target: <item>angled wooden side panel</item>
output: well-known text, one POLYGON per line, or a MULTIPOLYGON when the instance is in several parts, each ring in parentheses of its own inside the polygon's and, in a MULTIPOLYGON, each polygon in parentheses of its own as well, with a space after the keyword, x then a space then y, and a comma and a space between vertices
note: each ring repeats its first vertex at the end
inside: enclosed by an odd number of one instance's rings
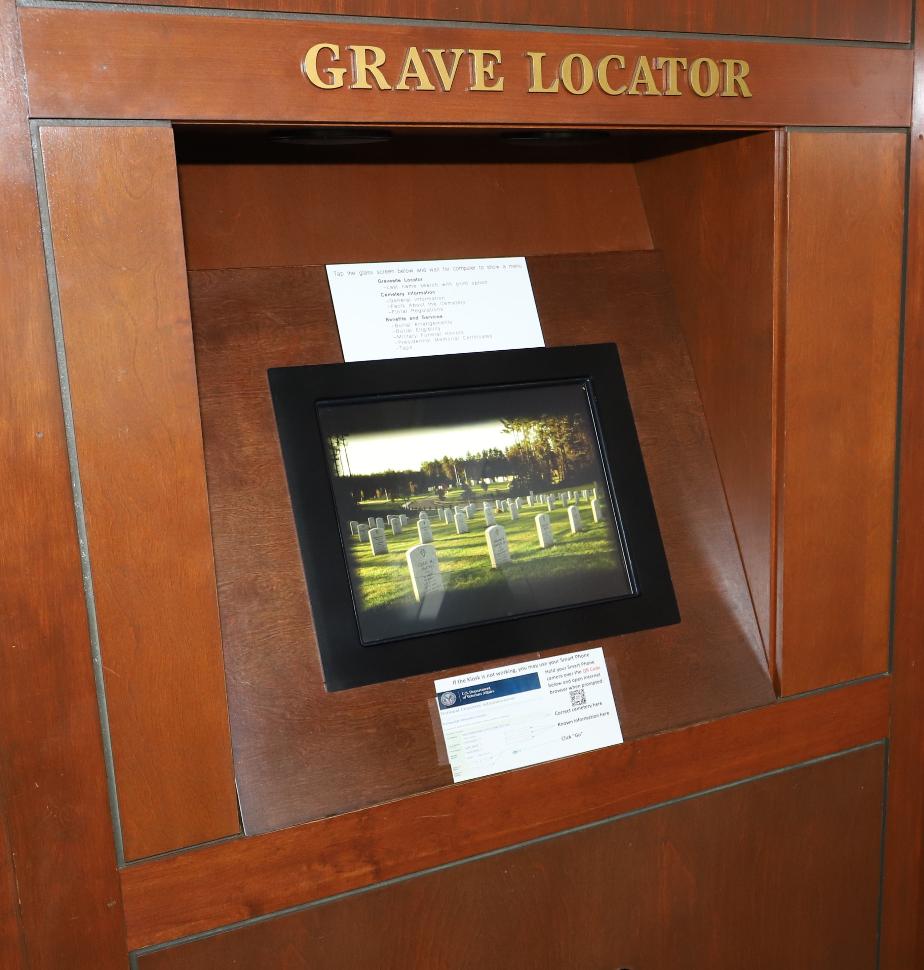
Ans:
POLYGON ((772 643, 771 579, 772 483, 773 327, 775 134, 763 133, 661 155, 637 164, 637 173, 655 246, 663 251, 674 288, 678 314, 697 378, 764 645, 772 643))
POLYGON ((43 252, 14 2, 0 0, 0 331, 0 870, 15 865, 0 876, 0 966, 41 970, 80 967, 114 970, 125 967, 124 930, 78 553, 43 252))
POLYGON ((784 344, 782 383, 781 500, 779 519, 778 649, 782 691, 789 695, 876 673, 887 669, 892 558, 898 358, 902 262, 906 135, 892 132, 792 132, 789 138, 784 344))
POLYGON ((78 453, 126 857, 138 858, 234 834, 239 830, 231 759, 212 551, 172 135, 167 127, 46 127, 41 136, 78 453))

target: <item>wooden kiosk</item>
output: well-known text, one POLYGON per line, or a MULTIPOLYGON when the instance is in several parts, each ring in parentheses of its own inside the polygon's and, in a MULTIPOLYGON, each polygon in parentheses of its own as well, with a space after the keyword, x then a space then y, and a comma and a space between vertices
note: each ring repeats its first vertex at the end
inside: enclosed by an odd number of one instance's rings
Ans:
POLYGON ((167 6, 3 0, 0 57, 2 570, 0 596, 0 964, 5 968, 490 968, 910 968, 924 964, 922 829, 924 822, 924 413, 924 142, 910 0, 607 3, 483 2, 460 24, 458 4, 363 0, 219 0, 167 6), (627 742, 619 746, 454 786, 433 730, 432 674, 333 694, 324 690, 266 382, 267 367, 342 359, 323 266, 340 261, 526 255, 547 345, 617 341, 681 612, 680 625, 602 640, 627 742))

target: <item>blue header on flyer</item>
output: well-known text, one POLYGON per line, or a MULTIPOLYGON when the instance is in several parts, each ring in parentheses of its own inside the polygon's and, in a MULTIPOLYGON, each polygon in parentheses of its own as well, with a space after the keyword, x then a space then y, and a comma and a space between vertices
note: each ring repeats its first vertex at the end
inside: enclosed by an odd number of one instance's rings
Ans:
POLYGON ((533 672, 492 682, 462 687, 440 693, 437 698, 440 708, 447 709, 477 702, 489 700, 520 693, 540 689, 539 673, 533 672))

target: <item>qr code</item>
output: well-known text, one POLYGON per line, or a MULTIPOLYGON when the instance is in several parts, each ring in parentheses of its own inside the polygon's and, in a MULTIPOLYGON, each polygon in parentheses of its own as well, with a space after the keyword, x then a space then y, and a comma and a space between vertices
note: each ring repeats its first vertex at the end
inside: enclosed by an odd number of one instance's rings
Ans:
POLYGON ((581 688, 574 688, 570 689, 570 693, 571 703, 573 707, 580 706, 586 704, 586 699, 585 690, 582 686, 581 688))

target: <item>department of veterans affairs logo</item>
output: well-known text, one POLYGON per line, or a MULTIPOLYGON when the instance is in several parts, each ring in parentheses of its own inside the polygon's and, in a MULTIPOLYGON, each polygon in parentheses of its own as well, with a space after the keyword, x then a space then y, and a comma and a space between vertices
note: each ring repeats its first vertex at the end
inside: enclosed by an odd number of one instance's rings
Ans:
POLYGON ((443 707, 451 707, 457 702, 457 695, 452 691, 447 691, 440 695, 439 703, 443 707))

